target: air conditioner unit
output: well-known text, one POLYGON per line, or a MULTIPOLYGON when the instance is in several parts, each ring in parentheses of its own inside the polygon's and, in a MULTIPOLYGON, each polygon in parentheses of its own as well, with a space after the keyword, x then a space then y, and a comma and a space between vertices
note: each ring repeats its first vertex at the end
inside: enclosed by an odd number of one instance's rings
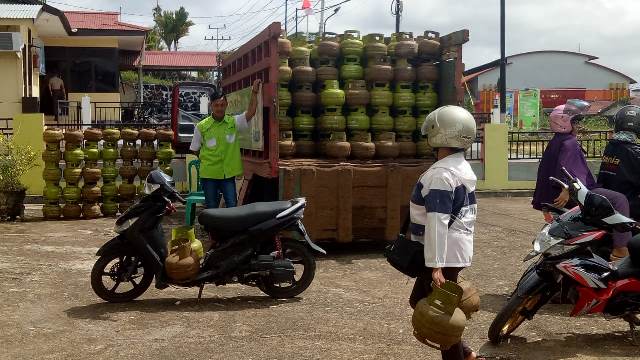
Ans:
POLYGON ((0 32, 0 52, 6 52, 8 51, 13 52, 17 52, 21 51, 23 45, 22 36, 20 32, 0 32))

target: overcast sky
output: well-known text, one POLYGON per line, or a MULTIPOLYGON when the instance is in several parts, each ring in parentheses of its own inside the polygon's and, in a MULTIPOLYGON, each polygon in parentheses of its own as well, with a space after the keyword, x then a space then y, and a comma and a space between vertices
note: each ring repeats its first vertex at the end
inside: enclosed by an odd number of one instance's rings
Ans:
MULTIPOLYGON (((506 39, 507 55, 536 50, 557 50, 578 51, 598 57, 596 62, 620 71, 640 82, 640 40, 640 0, 508 0, 507 5, 507 35, 506 39)), ((465 28, 470 29, 470 40, 463 49, 463 58, 468 69, 499 58, 499 0, 404 0, 404 10, 400 30, 421 34, 426 28, 444 34, 465 28)), ((205 36, 216 35, 208 26, 227 26, 220 35, 231 36, 232 40, 221 43, 221 49, 237 47, 273 21, 285 22, 284 0, 159 0, 160 7, 171 11, 183 4, 196 24, 191 30, 190 35, 180 41, 180 50, 215 50, 215 41, 204 41, 205 36)), ((340 32, 349 29, 358 29, 364 34, 374 32, 389 34, 395 30, 395 19, 390 13, 391 0, 353 0, 341 5, 340 11, 327 22, 327 31, 340 32)), ((119 11, 121 5, 122 21, 149 26, 153 25, 151 13, 156 1, 76 0, 48 0, 49 5, 65 10, 80 10, 87 9, 119 11)), ((294 7, 300 7, 303 0, 289 0, 289 32, 294 26, 294 7)), ((317 32, 319 13, 309 18, 309 29, 317 32)), ((325 0, 327 7, 345 0, 325 0)), ((299 24, 299 30, 306 31, 306 20, 299 24)), ((311 0, 312 5, 319 9, 319 0, 311 0)))

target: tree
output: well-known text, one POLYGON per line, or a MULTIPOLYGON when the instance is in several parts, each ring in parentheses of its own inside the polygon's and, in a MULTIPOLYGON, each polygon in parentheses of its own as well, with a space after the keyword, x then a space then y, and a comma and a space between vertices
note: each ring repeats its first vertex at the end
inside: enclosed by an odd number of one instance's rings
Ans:
POLYGON ((172 11, 168 11, 164 10, 161 14, 155 16, 154 20, 158 29, 159 36, 166 45, 167 49, 170 51, 174 42, 175 37, 174 26, 174 15, 172 11))
MULTIPOLYGON (((163 40, 160 34, 161 31, 157 23, 156 23, 150 32, 147 34, 145 50, 156 51, 160 50, 164 50, 163 40)), ((153 13, 154 22, 157 17, 162 16, 162 8, 158 5, 153 9, 152 15, 153 13)))
POLYGON ((146 43, 145 50, 151 51, 155 51, 164 50, 163 40, 161 39, 158 28, 154 27, 147 35, 146 39, 146 43))
POLYGON ((177 51, 179 39, 189 34, 189 28, 195 24, 189 19, 188 20, 189 14, 182 5, 174 14, 174 50, 177 51))
POLYGON ((192 21, 188 19, 189 14, 182 6, 176 11, 172 11, 162 10, 158 5, 153 9, 153 13, 155 25, 154 30, 157 30, 158 37, 165 43, 167 48, 170 52, 172 48, 177 52, 178 45, 180 38, 188 35, 190 27, 194 25, 192 21))

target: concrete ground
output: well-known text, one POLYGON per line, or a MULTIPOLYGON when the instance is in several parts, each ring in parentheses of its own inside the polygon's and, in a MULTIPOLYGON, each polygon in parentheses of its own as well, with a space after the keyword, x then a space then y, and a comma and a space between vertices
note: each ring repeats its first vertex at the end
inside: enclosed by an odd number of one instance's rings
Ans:
MULTIPOLYGON (((0 359, 363 359, 438 359, 440 354, 413 339, 407 298, 413 282, 389 267, 381 254, 382 244, 364 242, 345 245, 326 245, 329 255, 319 258, 316 278, 311 287, 298 298, 285 301, 272 300, 256 289, 236 285, 224 287, 207 286, 202 300, 197 300, 197 289, 150 289, 137 301, 126 304, 103 303, 90 289, 89 276, 97 248, 113 236, 113 219, 45 222, 33 218, 40 216, 38 206, 29 206, 27 213, 31 218, 25 222, 0 224, 0 359)), ((472 347, 491 359, 640 359, 640 347, 631 346, 626 323, 595 316, 568 318, 569 307, 565 305, 546 305, 534 319, 517 330, 509 343, 496 348, 487 343, 486 335, 489 325, 523 271, 522 257, 529 251, 532 239, 541 225, 541 215, 530 208, 528 198, 481 198, 479 202, 479 213, 476 231, 474 265, 462 274, 475 283, 482 293, 482 308, 468 324, 464 337, 472 347)), ((175 214, 172 223, 180 222, 180 216, 175 214)))

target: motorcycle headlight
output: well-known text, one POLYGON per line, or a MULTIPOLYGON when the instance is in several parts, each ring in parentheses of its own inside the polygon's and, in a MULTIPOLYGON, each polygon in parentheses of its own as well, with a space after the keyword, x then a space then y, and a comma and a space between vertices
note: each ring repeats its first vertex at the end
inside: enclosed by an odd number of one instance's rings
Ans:
POLYGON ((545 225, 536 238, 533 243, 534 250, 539 253, 543 253, 553 246, 562 241, 562 239, 556 238, 552 236, 548 233, 550 227, 549 225, 545 225))
POLYGON ((562 244, 563 239, 551 236, 548 232, 551 225, 545 225, 536 238, 533 243, 534 250, 538 253, 543 253, 548 256, 555 256, 571 250, 576 246, 569 246, 562 244))

